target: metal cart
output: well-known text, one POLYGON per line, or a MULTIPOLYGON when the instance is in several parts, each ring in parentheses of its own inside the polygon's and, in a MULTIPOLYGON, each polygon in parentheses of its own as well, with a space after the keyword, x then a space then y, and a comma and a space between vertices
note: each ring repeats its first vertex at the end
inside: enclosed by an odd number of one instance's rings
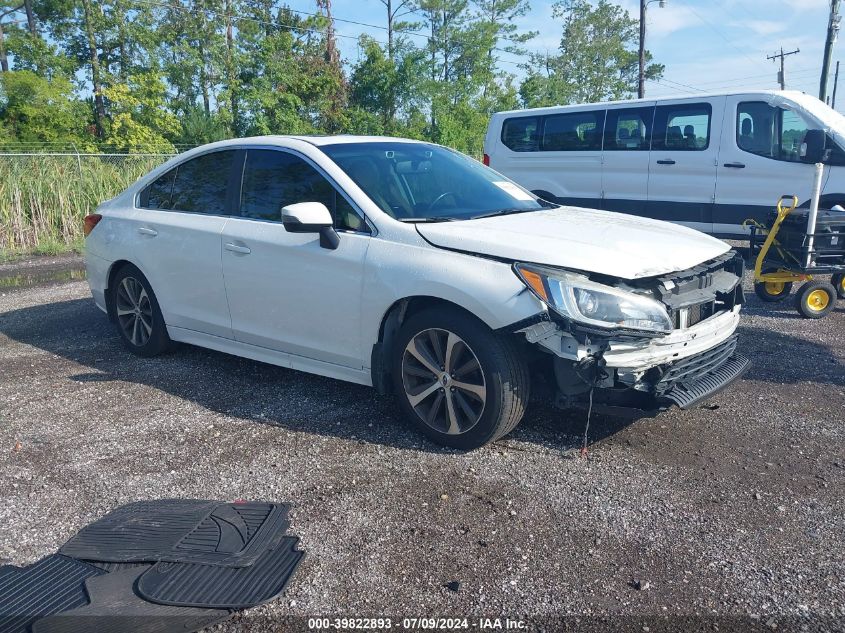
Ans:
POLYGON ((819 195, 824 165, 817 164, 813 195, 809 210, 799 212, 807 215, 806 227, 799 232, 793 228, 782 232, 783 225, 796 208, 799 200, 794 196, 782 196, 777 205, 777 211, 770 227, 749 221, 751 257, 756 256, 754 272, 754 286, 756 295, 766 302, 780 301, 789 296, 794 283, 801 282, 795 301, 798 312, 806 318, 822 318, 832 310, 837 299, 845 299, 845 212, 830 212, 826 212, 824 231, 819 229, 819 195), (813 279, 818 274, 832 274, 831 282, 813 279), (840 226, 838 217, 838 213, 842 216, 840 226))

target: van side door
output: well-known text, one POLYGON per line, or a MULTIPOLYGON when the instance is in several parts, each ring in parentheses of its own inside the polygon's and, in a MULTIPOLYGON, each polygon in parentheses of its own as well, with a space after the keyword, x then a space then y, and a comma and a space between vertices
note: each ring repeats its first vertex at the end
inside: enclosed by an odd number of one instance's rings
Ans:
POLYGON ((764 222, 781 195, 797 195, 801 205, 810 199, 814 175, 814 165, 801 162, 799 152, 803 136, 812 125, 799 112, 769 104, 758 96, 734 95, 727 97, 722 139, 720 150, 712 231, 719 234, 742 234, 748 232, 740 227, 745 219, 752 218, 764 222))
POLYGON ((636 107, 613 107, 608 109, 605 121, 601 176, 602 182, 602 209, 641 215, 646 213, 649 173, 649 154, 654 112, 654 101, 649 104, 636 107))
POLYGON ((713 230, 712 215, 716 188, 717 168, 725 98, 718 97, 701 101, 683 100, 661 101, 656 107, 649 168, 648 201, 646 214, 650 217, 680 223, 709 233, 713 230))

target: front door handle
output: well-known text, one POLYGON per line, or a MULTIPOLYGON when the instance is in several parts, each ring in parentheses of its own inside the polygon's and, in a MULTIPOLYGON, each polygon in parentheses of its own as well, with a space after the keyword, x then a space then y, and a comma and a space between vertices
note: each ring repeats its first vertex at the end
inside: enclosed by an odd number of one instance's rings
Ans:
POLYGON ((659 160, 656 160, 657 164, 666 165, 673 165, 677 162, 676 161, 671 159, 663 159, 659 160))
POLYGON ((157 231, 151 228, 142 226, 137 228, 137 232, 140 234, 149 236, 154 237, 158 235, 157 231))
POLYGON ((734 168, 745 168, 745 164, 743 163, 738 162, 735 162, 731 163, 724 163, 723 167, 734 168))
POLYGON ((236 253, 241 254, 250 254, 252 250, 245 246, 238 245, 233 243, 226 243, 225 246, 226 250, 236 253))

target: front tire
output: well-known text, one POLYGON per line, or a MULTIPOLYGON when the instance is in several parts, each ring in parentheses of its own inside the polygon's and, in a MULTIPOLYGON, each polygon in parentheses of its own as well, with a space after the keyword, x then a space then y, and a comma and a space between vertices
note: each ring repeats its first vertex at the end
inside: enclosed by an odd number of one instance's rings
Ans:
POLYGON ((399 405, 409 420, 425 435, 439 444, 458 449, 471 450, 502 437, 511 431, 523 417, 529 396, 530 381, 526 362, 513 340, 495 332, 472 316, 453 308, 431 308, 411 316, 400 328, 392 353, 392 376, 399 405))
MULTIPOLYGON (((755 294, 764 302, 778 302, 788 297, 792 289, 793 282, 755 282, 754 285, 755 294)), ((778 272, 778 269, 773 268, 763 269, 763 274, 778 272)))
POLYGON ((111 284, 111 303, 114 319, 123 343, 131 353, 144 357, 152 357, 167 351, 171 343, 156 297, 148 281, 138 268, 130 264, 126 264, 116 274, 111 284))

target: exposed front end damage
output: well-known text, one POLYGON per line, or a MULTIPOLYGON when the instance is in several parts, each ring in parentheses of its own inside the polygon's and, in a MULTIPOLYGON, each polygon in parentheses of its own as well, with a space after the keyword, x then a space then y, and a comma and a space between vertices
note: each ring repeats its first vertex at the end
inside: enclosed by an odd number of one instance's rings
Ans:
POLYGON ((673 325, 672 331, 664 334, 616 329, 586 327, 550 309, 534 322, 518 329, 527 340, 551 356, 556 392, 556 405, 567 408, 583 405, 591 393, 596 404, 653 411, 675 404, 683 408, 698 403, 740 377, 748 367, 748 360, 736 353, 736 334, 743 297, 741 282, 744 264, 740 256, 732 251, 686 271, 645 279, 618 281, 602 277, 601 283, 656 299, 664 305, 673 325))

